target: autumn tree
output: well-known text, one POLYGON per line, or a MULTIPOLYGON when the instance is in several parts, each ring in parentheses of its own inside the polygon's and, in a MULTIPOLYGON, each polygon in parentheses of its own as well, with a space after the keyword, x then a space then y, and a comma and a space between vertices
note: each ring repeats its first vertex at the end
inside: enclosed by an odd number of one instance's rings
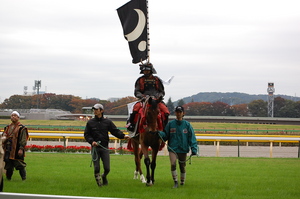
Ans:
POLYGON ((232 110, 231 110, 229 105, 226 103, 218 101, 217 101, 213 103, 212 104, 212 115, 215 116, 221 116, 232 115, 232 110))
POLYGON ((267 102, 263 100, 255 100, 253 101, 248 104, 249 112, 253 117, 266 117, 267 115, 267 102))
POLYGON ((183 99, 180 99, 177 104, 177 106, 183 106, 185 103, 183 99))
POLYGON ((248 116, 248 105, 246 104, 235 104, 237 105, 232 105, 231 108, 233 111, 234 116, 248 116))
POLYGON ((170 114, 174 114, 174 107, 173 103, 171 99, 171 96, 168 100, 167 104, 166 104, 168 108, 168 109, 170 112, 170 114))
POLYGON ((285 99, 281 97, 277 97, 275 98, 274 99, 274 105, 273 109, 274 113, 274 117, 281 117, 280 114, 281 114, 280 111, 285 105, 285 99))
POLYGON ((129 97, 125 97, 120 99, 116 101, 111 103, 111 107, 108 113, 105 114, 111 113, 109 114, 113 115, 128 115, 128 109, 127 104, 137 101, 137 98, 128 96, 129 97))
POLYGON ((183 106, 185 109, 186 115, 194 115, 203 116, 207 116, 211 115, 212 111, 212 103, 208 102, 193 102, 186 104, 183 106))
POLYGON ((295 107, 296 113, 295 118, 300 118, 300 101, 296 101, 298 102, 295 102, 295 107))
POLYGON ((297 102, 291 101, 293 100, 288 100, 280 97, 276 97, 274 100, 274 117, 290 117, 294 118, 299 117, 298 111, 299 113, 299 111, 297 107, 297 102))

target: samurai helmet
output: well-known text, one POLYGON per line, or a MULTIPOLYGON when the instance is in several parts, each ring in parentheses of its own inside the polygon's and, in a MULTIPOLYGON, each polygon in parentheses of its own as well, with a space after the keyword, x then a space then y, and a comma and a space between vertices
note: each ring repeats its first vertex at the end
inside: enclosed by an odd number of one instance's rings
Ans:
POLYGON ((151 71, 152 74, 157 74, 156 70, 155 69, 152 64, 153 63, 147 62, 149 63, 143 63, 139 65, 140 67, 140 71, 141 69, 140 74, 144 74, 143 73, 144 70, 148 70, 151 71))

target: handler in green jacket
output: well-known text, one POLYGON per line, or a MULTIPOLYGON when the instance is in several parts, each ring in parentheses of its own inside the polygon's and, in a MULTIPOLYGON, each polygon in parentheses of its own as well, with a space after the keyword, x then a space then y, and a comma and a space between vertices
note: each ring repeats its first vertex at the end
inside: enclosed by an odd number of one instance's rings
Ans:
POLYGON ((178 157, 179 162, 180 172, 180 180, 181 180, 180 184, 184 186, 186 175, 186 169, 185 171, 187 154, 191 148, 192 155, 197 155, 197 143, 193 128, 189 122, 183 119, 184 115, 184 108, 181 106, 177 106, 175 109, 176 119, 169 122, 166 126, 164 132, 160 131, 160 134, 164 141, 168 141, 168 147, 169 155, 171 166, 171 171, 172 177, 174 181, 174 185, 173 188, 177 188, 178 184, 176 166, 176 160, 178 157))

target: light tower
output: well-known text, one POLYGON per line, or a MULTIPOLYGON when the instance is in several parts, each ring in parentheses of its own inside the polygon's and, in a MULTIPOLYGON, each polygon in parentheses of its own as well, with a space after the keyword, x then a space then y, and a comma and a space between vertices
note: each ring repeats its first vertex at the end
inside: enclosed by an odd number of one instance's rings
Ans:
POLYGON ((267 88, 268 96, 268 117, 273 117, 274 115, 274 97, 273 93, 275 92, 274 84, 273 82, 269 82, 268 85, 268 90, 267 88))
POLYGON ((27 91, 28 87, 26 86, 24 86, 24 95, 27 95, 28 92, 27 91))
POLYGON ((37 89, 37 110, 39 107, 39 90, 41 87, 41 80, 35 80, 35 84, 33 88, 35 89, 33 90, 37 89))

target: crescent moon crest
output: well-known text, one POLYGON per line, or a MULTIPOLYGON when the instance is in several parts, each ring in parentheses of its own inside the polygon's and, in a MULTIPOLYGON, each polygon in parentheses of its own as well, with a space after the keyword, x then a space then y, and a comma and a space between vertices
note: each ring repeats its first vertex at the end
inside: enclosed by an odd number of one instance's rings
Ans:
POLYGON ((134 11, 136 11, 138 15, 138 21, 137 25, 134 30, 130 33, 124 36, 127 38, 128 42, 134 41, 138 38, 139 38, 143 31, 146 24, 146 18, 143 12, 139 9, 134 9, 134 11))

